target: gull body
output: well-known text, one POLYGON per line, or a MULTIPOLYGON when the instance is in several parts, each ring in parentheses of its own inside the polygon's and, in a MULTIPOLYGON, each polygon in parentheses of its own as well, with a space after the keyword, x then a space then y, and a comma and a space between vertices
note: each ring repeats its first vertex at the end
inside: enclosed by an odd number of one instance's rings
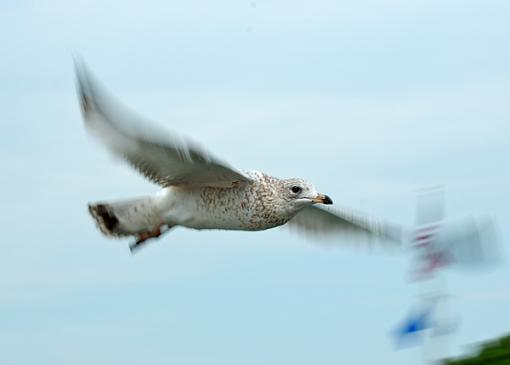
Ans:
POLYGON ((305 186, 305 182, 294 179, 282 180, 271 177, 260 172, 250 172, 246 173, 254 180, 251 184, 240 184, 236 186, 227 188, 219 187, 170 187, 161 192, 163 204, 163 212, 166 224, 174 224, 196 229, 263 230, 275 227, 286 223, 301 209, 307 205, 311 205, 318 194, 314 191, 310 191, 309 198, 305 198, 301 203, 290 204, 281 198, 286 194, 280 190, 285 189, 286 185, 293 186, 300 183, 305 186))
MULTIPOLYGON (((216 229, 258 231, 276 227, 286 223, 305 207, 315 203, 322 203, 331 204, 331 199, 324 195, 318 194, 312 186, 301 179, 279 179, 257 171, 246 172, 253 180, 251 184, 239 184, 229 187, 214 187, 172 186, 161 190, 153 196, 115 203, 97 203, 89 207, 94 215, 94 206, 107 207, 111 210, 109 216, 114 217, 119 221, 115 224, 115 231, 130 234, 135 234, 143 231, 155 229, 163 224, 170 227, 179 226, 196 229, 216 229), (292 187, 300 187, 299 192, 292 192, 292 187)), ((114 233, 111 226, 108 230, 103 221, 103 234, 114 233)), ((95 218, 100 221, 105 219, 106 213, 95 215, 95 218)))

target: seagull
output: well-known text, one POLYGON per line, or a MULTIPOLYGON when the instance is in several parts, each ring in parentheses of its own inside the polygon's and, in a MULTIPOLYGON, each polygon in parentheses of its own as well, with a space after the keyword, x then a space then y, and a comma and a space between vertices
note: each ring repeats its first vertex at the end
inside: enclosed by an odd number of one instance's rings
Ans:
POLYGON ((253 231, 265 230, 286 224, 314 238, 335 237, 340 239, 342 235, 353 235, 357 237, 380 237, 399 242, 399 227, 371 218, 350 210, 327 210, 319 206, 332 205, 333 201, 329 196, 318 192, 312 184, 300 178, 280 179, 258 171, 241 171, 214 156, 193 141, 169 132, 137 115, 110 95, 98 82, 81 60, 75 60, 78 97, 85 126, 96 137, 115 155, 126 162, 150 181, 160 186, 160 190, 153 195, 118 201, 102 201, 88 204, 88 209, 100 231, 107 237, 135 237, 134 243, 129 246, 132 252, 150 239, 157 238, 171 229, 179 226, 198 230, 211 229, 253 231))

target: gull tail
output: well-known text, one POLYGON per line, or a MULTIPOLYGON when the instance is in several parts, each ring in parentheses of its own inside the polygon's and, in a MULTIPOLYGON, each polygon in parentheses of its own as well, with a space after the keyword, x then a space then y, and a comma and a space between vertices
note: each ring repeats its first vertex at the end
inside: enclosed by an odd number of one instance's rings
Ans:
POLYGON ((121 236, 126 235, 121 233, 118 229, 120 222, 115 213, 111 205, 104 203, 98 204, 89 204, 88 208, 90 213, 94 219, 98 228, 104 235, 109 236, 121 236))
POLYGON ((112 237, 124 237, 139 234, 137 233, 148 231, 160 223, 154 210, 153 197, 146 197, 142 198, 126 200, 114 202, 100 202, 89 204, 88 209, 98 228, 105 236, 112 237))

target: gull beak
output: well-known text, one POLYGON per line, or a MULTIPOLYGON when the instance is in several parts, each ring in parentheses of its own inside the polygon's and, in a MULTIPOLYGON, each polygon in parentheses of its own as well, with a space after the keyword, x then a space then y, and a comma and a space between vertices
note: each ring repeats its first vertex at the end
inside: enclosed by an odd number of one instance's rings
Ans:
POLYGON ((329 196, 322 194, 318 194, 316 198, 312 199, 312 202, 315 203, 320 203, 328 205, 333 204, 333 202, 329 196))

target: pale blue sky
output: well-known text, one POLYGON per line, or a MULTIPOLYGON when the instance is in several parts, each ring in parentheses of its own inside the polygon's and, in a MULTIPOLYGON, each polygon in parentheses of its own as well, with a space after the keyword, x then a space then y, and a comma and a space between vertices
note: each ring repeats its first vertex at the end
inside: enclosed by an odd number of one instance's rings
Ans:
MULTIPOLYGON (((97 232, 85 209, 87 201, 128 197, 153 192, 158 189, 112 158, 85 134, 76 100, 71 54, 80 53, 109 89, 138 112, 200 142, 238 168, 261 170, 281 177, 304 176, 340 204, 406 224, 413 223, 415 190, 433 184, 445 184, 447 213, 452 217, 488 213, 497 217, 504 244, 510 233, 508 153, 510 134, 510 25, 510 5, 505 1, 227 1, 108 1, 5 1, 0 4, 0 88, 2 233, 0 263, 0 355, 5 364, 208 364, 237 365, 420 363, 420 349, 395 351, 390 334, 412 304, 418 289, 408 283, 409 256, 346 248, 326 249, 310 244, 282 229, 255 233, 176 230, 133 257, 124 242, 108 241, 97 232)), ((450 308, 462 321, 450 344, 451 354, 463 352, 467 344, 510 332, 510 269, 504 264, 483 274, 448 274, 449 288, 455 299, 450 308)))

